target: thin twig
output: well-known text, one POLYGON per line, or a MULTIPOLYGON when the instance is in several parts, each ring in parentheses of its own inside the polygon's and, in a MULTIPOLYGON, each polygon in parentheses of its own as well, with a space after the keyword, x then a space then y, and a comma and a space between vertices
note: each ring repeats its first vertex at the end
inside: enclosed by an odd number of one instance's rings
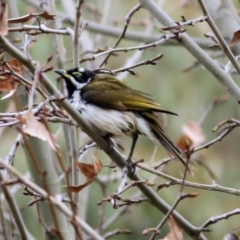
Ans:
POLYGON ((232 216, 237 215, 239 215, 240 213, 240 208, 238 208, 234 210, 224 214, 218 216, 212 217, 204 223, 202 225, 199 229, 199 232, 203 231, 207 231, 206 227, 207 228, 210 225, 216 223, 221 220, 223 219, 227 219, 232 216))
MULTIPOLYGON (((25 225, 16 202, 14 196, 11 194, 6 186, 1 186, 2 191, 5 197, 10 209, 11 209, 12 215, 17 226, 21 237, 23 239, 27 239, 31 240, 33 239, 31 235, 29 234, 27 228, 26 230, 26 225, 25 225)), ((3 180, 2 174, 0 170, 0 182, 4 181, 3 180)), ((1 159, 0 160, 0 161, 9 166, 10 166, 1 159)), ((2 164, 1 166, 3 166, 2 164)), ((9 172, 11 172, 10 170, 9 172)))
POLYGON ((239 74, 240 74, 240 66, 238 62, 232 52, 228 45, 226 43, 223 37, 212 19, 205 5, 203 0, 198 0, 199 4, 201 7, 204 14, 208 17, 207 21, 209 25, 213 31, 219 42, 224 52, 228 57, 239 74))
MULTIPOLYGON (((71 168, 71 172, 72 182, 71 180, 72 185, 79 185, 79 183, 78 170, 76 165, 75 162, 77 159, 77 149, 78 145, 77 132, 77 128, 73 126, 69 128, 70 138, 70 142, 71 162, 70 164, 71 168)), ((84 0, 78 0, 76 6, 76 11, 75 16, 76 14, 74 26, 73 45, 73 67, 78 67, 79 65, 79 47, 80 49, 79 40, 80 31, 79 33, 80 27, 80 20, 82 13, 82 8, 84 0)), ((74 201, 74 202, 77 206, 79 203, 79 197, 78 193, 75 193, 73 197, 74 201)), ((83 238, 80 228, 80 232, 75 230, 75 237, 76 239, 80 238, 82 240, 83 238)), ((78 215, 78 208, 75 208, 74 213, 74 214, 78 215)))
POLYGON ((129 70, 131 70, 131 69, 144 65, 156 65, 156 62, 154 62, 162 58, 163 56, 163 54, 158 54, 157 56, 151 59, 144 60, 136 64, 132 65, 128 67, 121 68, 113 70, 111 71, 114 73, 124 72, 127 71, 131 73, 133 72, 129 70))
MULTIPOLYGON (((125 19, 125 25, 122 32, 114 46, 112 47, 113 49, 117 47, 120 42, 125 36, 125 34, 129 25, 131 18, 141 7, 141 5, 139 4, 137 5, 131 10, 130 11, 127 15, 125 19)), ((102 67, 107 61, 111 55, 111 52, 108 53, 108 54, 99 66, 100 67, 102 67)))
POLYGON ((97 144, 96 143, 91 141, 91 142, 85 145, 79 150, 77 159, 80 159, 78 158, 82 157, 83 154, 89 149, 97 146, 97 144))
POLYGON ((38 84, 41 72, 41 69, 36 69, 34 76, 34 80, 33 81, 31 90, 29 95, 28 102, 28 109, 31 110, 32 110, 33 106, 34 96, 37 86, 37 84, 38 84))
MULTIPOLYGON (((0 214, 1 230, 1 234, 4 240, 7 240, 8 239, 7 234, 6 224, 4 216, 4 211, 2 198, 0 198, 0 214)), ((0 196, 2 196, 3 192, 2 194, 2 190, 0 187, 0 196)), ((0 177, 1 180, 1 176, 0 177)), ((0 174, 1 175, 1 172, 0 174)))
MULTIPOLYGON (((0 160, 0 165, 5 168, 12 174, 23 184, 31 189, 38 194, 44 199, 51 202, 54 206, 55 206, 63 213, 70 218, 73 217, 73 213, 72 212, 65 204, 55 197, 51 196, 43 189, 37 185, 32 181, 22 176, 23 175, 10 165, 6 163, 1 159, 0 160)), ((84 221, 79 218, 80 217, 74 216, 74 218, 77 223, 81 226, 83 230, 95 239, 98 240, 103 240, 103 238, 93 229, 84 221)))
POLYGON ((8 30, 10 32, 27 32, 28 35, 32 35, 47 34, 67 35, 71 35, 68 28, 64 29, 58 30, 45 27, 44 28, 41 26, 28 25, 24 25, 21 27, 9 27, 8 30))
POLYGON ((92 61, 96 59, 97 58, 110 53, 122 52, 126 52, 138 50, 141 51, 148 48, 152 48, 162 44, 172 39, 176 38, 176 35, 172 34, 168 34, 170 35, 165 35, 158 40, 158 41, 147 44, 145 44, 137 46, 130 47, 124 48, 119 48, 113 49, 111 48, 105 51, 95 54, 94 54, 88 58, 84 59, 85 58, 79 60, 82 61, 82 62, 87 60, 91 60, 92 61))
MULTIPOLYGON (((228 127, 221 130, 223 131, 219 132, 217 137, 211 141, 198 147, 193 149, 192 152, 193 153, 200 151, 200 150, 209 148, 209 147, 217 142, 219 142, 226 136, 236 127, 240 126, 240 122, 234 119, 229 119, 223 122, 224 123, 231 123, 231 125, 228 125, 228 127)), ((164 159, 161 163, 155 166, 154 165, 154 169, 156 169, 165 164, 166 164, 170 162, 175 159, 172 157, 170 158, 164 159)))
MULTIPOLYGON (((204 189, 210 191, 214 191, 226 193, 238 196, 240 196, 240 190, 237 189, 224 187, 214 183, 212 185, 197 183, 186 181, 185 182, 185 186, 187 186, 200 189, 204 189)), ((163 178, 170 181, 170 182, 165 185, 167 187, 171 186, 172 185, 177 185, 175 184, 181 185, 182 183, 182 179, 178 179, 159 171, 153 169, 142 164, 138 163, 137 166, 138 167, 148 172, 163 178)))
POLYGON ((20 143, 22 140, 22 134, 18 134, 18 135, 9 153, 5 158, 6 163, 11 164, 9 165, 13 165, 13 161, 17 150, 19 145, 20 145, 20 143))
POLYGON ((115 230, 114 230, 105 234, 103 237, 105 239, 107 239, 115 235, 124 234, 131 234, 132 232, 132 231, 125 229, 123 230, 117 229, 115 230))
MULTIPOLYGON (((12 69, 10 65, 6 62, 5 63, 5 64, 9 70, 9 73, 16 77, 18 80, 19 78, 20 83, 24 86, 27 87, 25 86, 29 87, 32 86, 32 82, 30 82, 25 78, 12 69)), ((37 91, 45 98, 47 98, 47 96, 42 90, 37 87, 37 91)), ((7 73, 7 71, 4 72, 7 73)))
POLYGON ((186 20, 184 16, 182 16, 182 20, 184 21, 180 22, 176 22, 175 21, 176 25, 170 26, 165 26, 161 28, 162 30, 167 31, 171 30, 172 29, 178 28, 179 26, 183 27, 181 26, 193 26, 197 23, 207 21, 208 17, 206 16, 202 16, 198 18, 189 20, 186 20))
POLYGON ((74 27, 73 47, 73 63, 74 67, 78 67, 79 61, 78 62, 79 52, 79 35, 80 23, 80 19, 82 14, 81 13, 82 3, 83 5, 84 0, 79 0, 77 1, 76 10, 76 15, 74 27))
POLYGON ((189 168, 188 168, 190 160, 191 155, 190 154, 186 154, 187 156, 187 160, 186 165, 184 170, 184 174, 182 180, 180 191, 178 196, 174 203, 167 213, 165 215, 161 221, 155 229, 156 229, 153 233, 151 237, 150 236, 150 240, 154 240, 158 233, 161 228, 167 220, 177 206, 182 200, 188 197, 194 197, 197 195, 190 193, 186 194, 185 195, 183 191, 184 189, 186 178, 188 171, 189 168))

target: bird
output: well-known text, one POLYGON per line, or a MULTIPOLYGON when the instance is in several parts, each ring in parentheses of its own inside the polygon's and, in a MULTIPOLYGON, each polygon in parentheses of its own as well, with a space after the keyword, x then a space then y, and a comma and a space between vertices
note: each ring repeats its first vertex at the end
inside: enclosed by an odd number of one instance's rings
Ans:
POLYGON ((163 109, 160 104, 154 101, 150 95, 141 91, 133 89, 118 79, 114 75, 108 74, 94 73, 96 72, 83 68, 73 68, 68 70, 56 69, 55 72, 63 78, 65 83, 67 98, 73 107, 78 110, 84 120, 87 121, 94 131, 106 139, 112 139, 113 141, 120 142, 129 137, 132 137, 132 145, 127 160, 130 161, 132 157, 137 140, 139 135, 143 135, 163 146, 166 151, 181 161, 185 166, 186 162, 186 155, 165 133, 162 126, 163 124, 160 114, 162 113, 174 115, 178 115, 176 113, 163 109))

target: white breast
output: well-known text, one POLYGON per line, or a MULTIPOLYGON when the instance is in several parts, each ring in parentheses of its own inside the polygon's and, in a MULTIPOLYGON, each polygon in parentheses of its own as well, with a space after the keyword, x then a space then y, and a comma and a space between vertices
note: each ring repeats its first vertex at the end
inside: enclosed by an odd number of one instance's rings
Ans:
POLYGON ((70 101, 70 102, 74 108, 81 112, 83 110, 86 108, 86 104, 82 101, 80 93, 80 91, 74 91, 73 95, 72 93, 72 97, 70 101))
POLYGON ((138 131, 139 133, 147 136, 153 140, 154 137, 149 127, 148 122, 144 119, 136 115, 132 112, 126 111, 120 111, 114 110, 104 109, 92 104, 87 104, 82 100, 80 96, 79 91, 75 91, 73 95, 73 99, 71 100, 71 104, 77 109, 79 110, 83 118, 91 125, 97 130, 100 135, 105 136, 109 134, 113 135, 113 138, 121 139, 132 135, 132 132, 138 131))
POLYGON ((81 113, 84 118, 92 125, 96 128, 101 135, 106 135, 110 133, 115 138, 124 138, 132 135, 132 133, 137 131, 142 134, 147 136, 153 139, 154 138, 149 127, 147 122, 143 118, 137 117, 134 113, 114 110, 103 109, 91 104, 87 104, 85 108, 81 113))

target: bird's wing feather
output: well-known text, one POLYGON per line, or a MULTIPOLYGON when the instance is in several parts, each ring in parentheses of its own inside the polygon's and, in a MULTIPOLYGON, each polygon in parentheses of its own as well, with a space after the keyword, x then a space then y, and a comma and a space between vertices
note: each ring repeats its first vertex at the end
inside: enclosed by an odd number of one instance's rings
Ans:
POLYGON ((106 77, 102 79, 101 78, 92 81, 91 84, 85 86, 81 91, 82 98, 88 103, 97 105, 106 108, 118 110, 123 111, 154 111, 163 112, 176 115, 176 114, 169 111, 163 110, 159 104, 151 99, 150 96, 144 93, 130 88, 125 84, 110 77, 106 77))
POLYGON ((167 151, 168 152, 172 154, 177 158, 184 164, 182 165, 186 165, 186 156, 184 152, 179 148, 177 144, 166 135, 162 127, 161 119, 160 118, 158 114, 151 112, 144 112, 140 115, 149 122, 152 124, 148 125, 151 127, 152 132, 156 138, 159 142, 167 151))

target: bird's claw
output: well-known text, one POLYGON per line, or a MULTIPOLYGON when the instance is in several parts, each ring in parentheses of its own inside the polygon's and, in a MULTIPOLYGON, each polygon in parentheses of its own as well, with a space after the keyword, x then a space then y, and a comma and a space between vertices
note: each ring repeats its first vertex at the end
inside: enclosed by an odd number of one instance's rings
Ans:
POLYGON ((136 165, 132 160, 132 159, 128 157, 126 161, 126 166, 128 174, 129 175, 133 175, 134 174, 136 169, 136 165))

